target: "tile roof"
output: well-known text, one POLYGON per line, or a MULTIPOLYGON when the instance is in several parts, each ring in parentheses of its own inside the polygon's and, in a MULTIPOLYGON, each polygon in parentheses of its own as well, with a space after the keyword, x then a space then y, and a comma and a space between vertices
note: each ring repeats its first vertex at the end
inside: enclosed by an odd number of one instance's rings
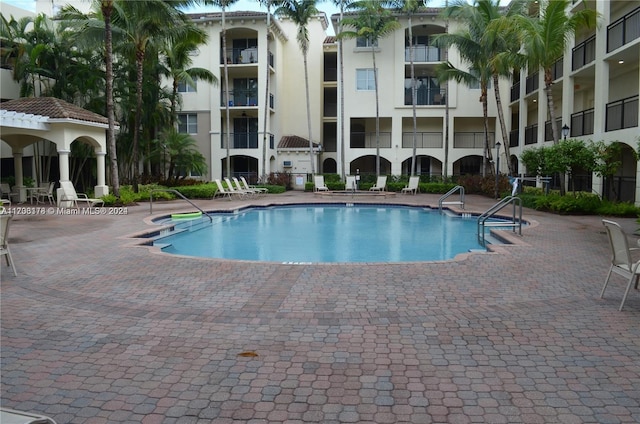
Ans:
POLYGON ((21 98, 0 103, 0 110, 14 111, 16 112, 44 116, 53 119, 67 119, 98 123, 103 124, 108 124, 108 118, 67 102, 63 100, 51 97, 31 97, 27 98, 21 98))
MULTIPOLYGON (((240 11, 230 12, 228 10, 225 14, 225 18, 231 18, 254 17, 266 17, 267 13, 266 12, 246 11, 240 11)), ((219 12, 206 12, 202 13, 191 13, 186 15, 193 20, 210 18, 211 19, 221 19, 223 13, 219 12)))
POLYGON ((324 40, 324 44, 332 44, 336 43, 337 37, 335 36, 327 36, 324 40))
MULTIPOLYGON (((283 136, 278 144, 278 149, 297 148, 309 148, 309 143, 308 139, 302 137, 296 136, 283 136)), ((317 143, 313 143, 314 148, 319 146, 317 143)))

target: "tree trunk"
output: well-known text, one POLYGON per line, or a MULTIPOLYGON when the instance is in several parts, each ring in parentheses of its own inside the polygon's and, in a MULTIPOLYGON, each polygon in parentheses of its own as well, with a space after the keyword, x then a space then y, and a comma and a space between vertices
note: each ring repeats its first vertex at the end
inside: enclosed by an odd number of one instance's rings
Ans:
POLYGON ((510 145, 509 135, 507 131, 502 106, 499 87, 499 78, 497 74, 493 74, 494 92, 496 101, 498 116, 499 121, 501 129, 504 149, 506 158, 506 163, 509 175, 513 175, 513 172, 510 155, 510 145))
POLYGON ((266 161, 267 163, 267 144, 268 140, 267 133, 268 126, 267 124, 269 116, 269 82, 270 76, 269 53, 270 18, 270 11, 271 1, 267 0, 267 18, 266 41, 266 48, 267 56, 265 61, 266 67, 265 89, 263 127, 263 138, 262 161, 262 171, 261 175, 266 176, 267 172, 266 161))
MULTIPOLYGON (((338 40, 339 67, 340 79, 339 83, 340 91, 340 119, 339 140, 341 152, 341 178, 345 179, 346 173, 345 144, 344 106, 344 70, 343 47, 343 42, 341 37, 338 40)), ((342 33, 343 28, 342 23, 344 12, 344 0, 340 2, 340 12, 339 33, 342 33)))
POLYGON ((135 114, 132 152, 133 156, 133 166, 132 183, 134 192, 138 193, 139 154, 138 155, 141 120, 142 108, 143 69, 145 54, 144 46, 139 46, 136 50, 136 109, 135 114))
MULTIPOLYGON (((554 106, 554 101, 552 91, 553 78, 552 73, 550 68, 548 69, 544 69, 544 73, 545 91, 547 98, 549 116, 551 123, 553 141, 554 145, 557 145, 559 141, 559 135, 554 106)), ((566 195, 565 173, 561 172, 559 176, 560 191, 560 195, 562 196, 566 195)))
POLYGON ((417 118, 416 95, 417 91, 415 75, 414 58, 414 53, 412 35, 412 23, 411 14, 409 14, 409 21, 408 19, 409 30, 410 64, 411 82, 412 106, 412 121, 413 125, 412 129, 413 131, 412 136, 413 146, 410 176, 414 176, 416 172, 417 139, 417 118))
POLYGON ((488 162, 491 158, 491 150, 489 144, 488 114, 487 95, 487 89, 486 85, 481 87, 481 100, 483 112, 484 134, 484 150, 482 172, 482 177, 486 177, 487 173, 488 166, 488 162))
POLYGON ((379 121, 379 104, 378 81, 378 74, 376 65, 375 48, 373 41, 372 44, 372 56, 374 75, 375 98, 376 114, 376 121, 375 119, 376 127, 376 176, 380 176, 380 145, 379 138, 380 134, 379 121))
POLYGON ((305 80, 306 100, 307 116, 307 120, 309 139, 309 150, 311 165, 311 169, 312 175, 315 175, 315 168, 313 150, 312 132, 311 125, 310 102, 309 88, 308 67, 308 59, 307 54, 309 53, 305 50, 303 53, 304 66, 305 80))
POLYGON ((225 176, 231 178, 230 153, 230 145, 231 141, 230 132, 231 132, 230 127, 229 88, 228 70, 226 41, 226 12, 225 7, 222 7, 222 34, 223 56, 224 71, 225 91, 225 109, 226 115, 225 119, 226 125, 225 131, 226 143, 226 167, 225 176))

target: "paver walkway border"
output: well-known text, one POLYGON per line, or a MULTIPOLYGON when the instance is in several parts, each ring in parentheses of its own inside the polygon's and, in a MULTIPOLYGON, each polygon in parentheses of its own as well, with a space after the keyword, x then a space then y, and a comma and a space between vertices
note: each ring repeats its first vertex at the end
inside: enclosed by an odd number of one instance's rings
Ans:
MULTIPOLYGON (((10 243, 19 275, 14 278, 3 263, 0 295, 1 341, 0 393, 2 406, 45 414, 60 423, 298 423, 307 422, 432 423, 527 423, 640 422, 640 292, 631 292, 623 312, 617 311, 625 283, 615 278, 603 300, 598 297, 608 266, 609 250, 600 217, 560 216, 525 210, 524 218, 538 224, 524 229, 520 243, 495 248, 493 253, 471 254, 449 261, 402 264, 287 264, 188 258, 152 253, 129 237, 150 227, 147 203, 126 208, 127 215, 19 215, 12 224, 10 243)), ((240 207, 248 202, 278 203, 327 202, 327 198, 309 193, 291 192, 254 199, 197 201, 205 210, 240 207)), ((437 206, 437 195, 389 196, 383 202, 437 206)), ((153 202, 154 216, 193 210, 186 202, 153 202)), ((483 212, 493 200, 467 195, 466 211, 483 212)), ((636 229, 635 219, 617 219, 630 234, 636 229)))

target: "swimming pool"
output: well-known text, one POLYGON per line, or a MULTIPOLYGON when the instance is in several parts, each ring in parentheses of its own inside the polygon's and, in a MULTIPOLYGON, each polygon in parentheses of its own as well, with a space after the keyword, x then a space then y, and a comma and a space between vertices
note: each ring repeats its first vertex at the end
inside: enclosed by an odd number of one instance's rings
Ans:
POLYGON ((231 213, 214 213, 212 224, 208 218, 175 224, 181 231, 154 241, 154 245, 169 253, 201 257, 293 263, 388 262, 430 261, 451 259, 461 253, 487 250, 478 243, 476 217, 445 214, 427 208, 407 206, 333 204, 329 205, 299 205, 249 208, 231 213))

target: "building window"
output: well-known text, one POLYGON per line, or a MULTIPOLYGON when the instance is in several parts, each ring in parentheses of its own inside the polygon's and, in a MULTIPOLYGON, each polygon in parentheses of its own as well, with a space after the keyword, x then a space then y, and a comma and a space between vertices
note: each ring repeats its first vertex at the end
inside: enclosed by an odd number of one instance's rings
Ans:
POLYGON ((197 92, 197 83, 194 79, 194 85, 192 86, 183 81, 179 81, 178 84, 178 92, 182 93, 191 92, 197 92))
POLYGON ((375 90, 374 71, 373 67, 366 69, 356 69, 356 86, 358 91, 370 91, 375 90))
POLYGON ((197 114, 178 114, 178 132, 181 133, 193 134, 197 134, 198 130, 197 123, 197 114))
POLYGON ((370 37, 357 37, 356 40, 356 46, 357 48, 378 47, 378 43, 377 40, 373 40, 372 41, 370 37))

